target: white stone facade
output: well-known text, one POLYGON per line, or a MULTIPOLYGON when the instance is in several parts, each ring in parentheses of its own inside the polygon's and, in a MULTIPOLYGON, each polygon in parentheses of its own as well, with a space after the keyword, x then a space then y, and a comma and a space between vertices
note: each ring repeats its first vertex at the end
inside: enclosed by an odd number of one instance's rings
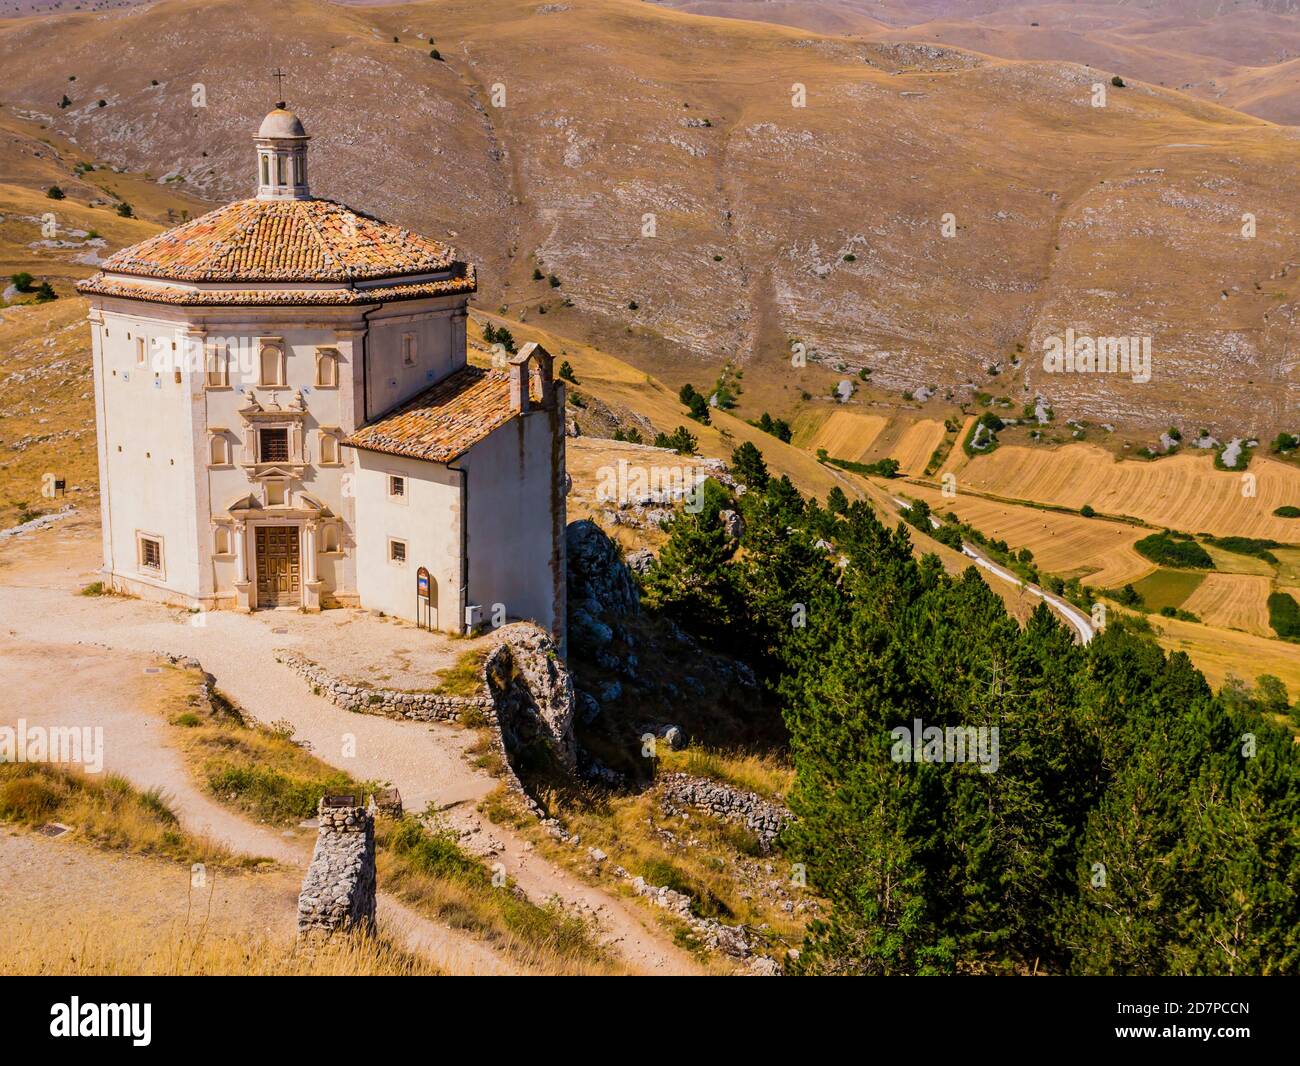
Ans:
POLYGON ((105 580, 115 590, 202 610, 361 605, 456 633, 466 630, 466 606, 481 604, 485 623, 498 603, 506 617, 537 620, 563 642, 563 389, 555 388, 549 404, 523 404, 444 463, 344 446, 350 434, 408 402, 466 366, 466 305, 473 288, 472 268, 437 260, 439 245, 306 195, 305 138, 295 116, 272 112, 258 137, 259 197, 221 210, 292 209, 302 199, 336 229, 315 276, 294 278, 291 266, 305 255, 281 255, 276 240, 316 241, 315 233, 272 237, 246 254, 258 260, 246 281, 235 268, 214 279, 196 275, 191 250, 204 238, 220 253, 221 211, 117 254, 88 282, 98 436, 105 580), (352 218, 391 241, 401 262, 387 275, 366 234, 356 244, 360 268, 345 271, 352 218), (259 178, 274 175, 276 146, 286 150, 288 186, 267 187, 259 178), (422 566, 431 573, 429 608, 416 612, 416 573, 422 566), (180 267, 157 267, 159 245, 180 267), (407 240, 430 265, 406 253, 407 240), (401 477, 402 493, 394 496, 392 476, 401 477))

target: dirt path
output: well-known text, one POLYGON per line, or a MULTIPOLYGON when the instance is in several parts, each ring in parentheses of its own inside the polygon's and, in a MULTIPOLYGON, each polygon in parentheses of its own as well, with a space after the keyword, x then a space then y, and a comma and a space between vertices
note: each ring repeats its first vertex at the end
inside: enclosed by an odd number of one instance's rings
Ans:
MULTIPOLYGON (((183 864, 96 849, 69 837, 54 840, 8 828, 0 830, 0 896, 5 902, 5 922, 11 926, 53 930, 63 924, 77 930, 91 905, 96 914, 110 915, 115 927, 130 929, 147 939, 177 936, 181 930, 204 925, 217 935, 267 935, 276 942, 293 943, 301 872, 281 867, 252 873, 210 872, 204 888, 190 888, 190 869, 183 864)), ((381 893, 378 900, 379 925, 389 939, 451 975, 510 975, 525 972, 502 953, 481 942, 426 919, 392 897, 381 893)))
MULTIPOLYGON (((83 645, 120 652, 179 654, 199 659, 221 690, 261 722, 286 720, 319 758, 360 778, 390 782, 400 789, 407 810, 422 811, 430 804, 466 836, 467 847, 504 864, 507 872, 531 898, 539 902, 554 897, 595 917, 605 939, 632 968, 647 973, 681 974, 702 972, 700 966, 630 901, 585 883, 531 850, 525 841, 509 830, 486 821, 473 807, 497 785, 495 779, 463 758, 475 738, 470 732, 448 724, 407 722, 347 712, 312 694, 303 680, 275 660, 275 611, 251 616, 216 611, 203 616, 120 597, 78 596, 77 591, 94 579, 98 546, 93 525, 79 523, 11 539, 0 562, 0 660, 20 660, 6 679, 12 685, 0 706, 0 717, 6 719, 50 696, 51 682, 21 667, 21 657, 37 655, 31 645, 64 646, 62 662, 72 658, 69 646, 83 645)), ((179 784, 163 765, 154 775, 180 798, 179 784)), ((193 814, 217 830, 221 820, 195 804, 193 814)), ((239 849, 274 856, 265 833, 258 836, 261 847, 239 849)), ((123 737, 141 727, 120 722, 123 737)), ((108 692, 113 682, 93 686, 91 692, 108 692)), ((129 715, 129 700, 116 710, 129 715)), ((224 832, 238 832, 226 822, 224 832)))

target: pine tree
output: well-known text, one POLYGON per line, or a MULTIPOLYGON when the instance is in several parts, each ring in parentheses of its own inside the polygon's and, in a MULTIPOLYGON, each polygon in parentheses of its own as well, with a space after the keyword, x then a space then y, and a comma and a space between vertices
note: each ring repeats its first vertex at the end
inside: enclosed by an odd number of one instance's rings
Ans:
POLYGON ((733 475, 748 487, 761 492, 768 484, 769 476, 766 464, 760 451, 753 443, 746 441, 734 450, 731 457, 731 466, 733 475))

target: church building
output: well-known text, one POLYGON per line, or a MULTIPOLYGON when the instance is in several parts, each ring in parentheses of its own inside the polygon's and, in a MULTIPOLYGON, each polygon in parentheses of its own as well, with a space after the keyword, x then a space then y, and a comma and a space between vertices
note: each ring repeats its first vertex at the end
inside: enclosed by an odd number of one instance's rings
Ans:
POLYGON ((545 349, 530 343, 502 367, 482 368, 467 363, 467 301, 476 288, 475 271, 444 244, 309 194, 307 132, 282 103, 264 119, 255 139, 256 194, 117 252, 77 288, 90 299, 105 582, 118 591, 202 610, 364 606, 450 633, 516 618, 536 620, 563 645, 565 493, 564 392, 545 349))

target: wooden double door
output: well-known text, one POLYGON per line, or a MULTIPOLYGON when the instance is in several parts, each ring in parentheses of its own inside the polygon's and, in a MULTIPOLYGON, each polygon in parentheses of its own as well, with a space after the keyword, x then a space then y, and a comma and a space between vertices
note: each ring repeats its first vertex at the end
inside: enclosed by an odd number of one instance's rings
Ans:
POLYGON ((258 607, 298 606, 301 602, 301 565, 298 527, 285 525, 255 526, 256 545, 257 603, 258 607))

